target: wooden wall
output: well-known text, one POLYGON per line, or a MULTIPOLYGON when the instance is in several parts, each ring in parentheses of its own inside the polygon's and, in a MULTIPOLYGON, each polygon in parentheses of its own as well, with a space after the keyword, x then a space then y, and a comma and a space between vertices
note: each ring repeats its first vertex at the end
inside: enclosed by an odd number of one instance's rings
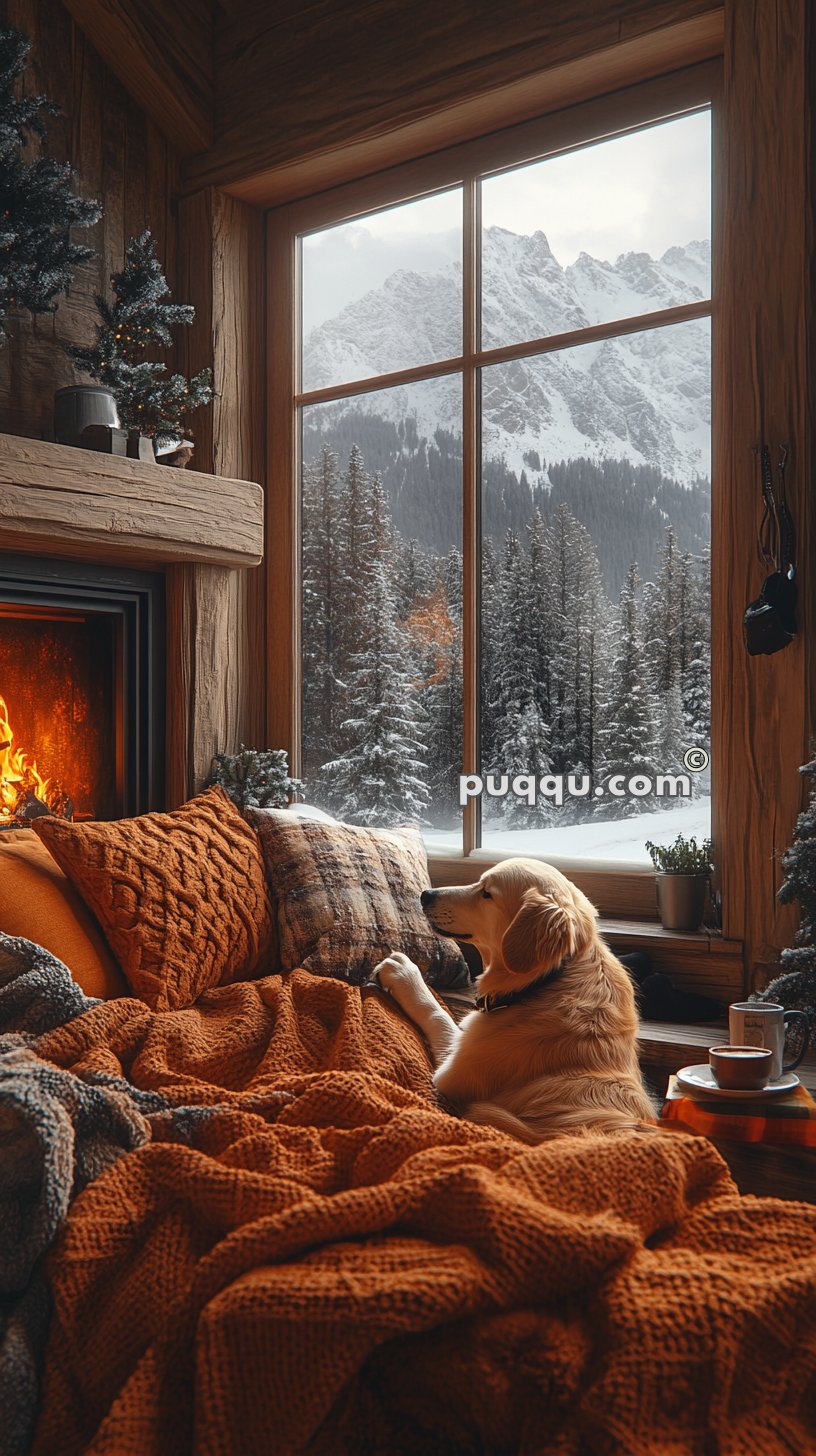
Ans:
POLYGON ((723 863, 724 933, 745 941, 747 982, 762 985, 773 972, 779 948, 790 943, 799 916, 794 906, 780 907, 776 898, 781 879, 780 855, 790 841, 804 786, 796 767, 809 759, 816 683, 813 565, 816 560, 816 466, 814 324, 814 104, 816 100, 815 16, 808 0, 728 0, 719 185, 722 196, 722 224, 715 263, 714 389, 715 393, 713 556, 713 620, 712 652, 714 712, 713 770, 719 777, 719 818, 714 827, 723 863), (775 459, 783 442, 791 448, 786 484, 798 533, 799 637, 782 653, 750 658, 743 648, 741 620, 745 605, 757 595, 764 574, 755 546, 761 510, 753 447, 765 440, 775 459))
POLYGON ((51 433, 54 390, 78 380, 62 345, 91 342, 96 315, 93 295, 106 287, 111 270, 121 266, 127 239, 146 226, 152 228, 171 288, 177 277, 177 201, 179 181, 179 162, 167 139, 130 98, 58 0, 6 0, 2 7, 3 20, 32 36, 31 85, 51 96, 61 107, 62 115, 49 121, 49 137, 54 156, 71 161, 77 172, 79 193, 101 200, 105 211, 98 225, 82 234, 99 255, 78 270, 68 295, 60 300, 57 313, 35 319, 23 318, 13 323, 8 343, 0 351, 0 431, 38 437, 51 433))
MULTIPOLYGON (((27 32, 33 40, 32 84, 57 100, 63 113, 48 130, 54 155, 73 162, 79 191, 102 202, 104 216, 86 236, 99 255, 81 268, 54 315, 15 321, 0 357, 0 432, 51 438, 54 389, 80 380, 64 351, 64 344, 91 342, 96 316, 94 294, 107 290, 110 272, 121 266, 128 238, 150 226, 171 288, 178 299, 196 303, 194 327, 180 332, 173 367, 214 369, 218 400, 196 420, 196 469, 263 482, 264 398, 261 329, 263 288, 263 216, 232 198, 208 190, 181 202, 179 157, 161 129, 126 92, 59 0, 6 0, 1 18, 27 32)), ((168 799, 175 804, 201 784, 214 751, 265 742, 265 626, 263 571, 244 573, 208 566, 179 566, 168 570, 168 615, 175 649, 168 665, 168 799)))

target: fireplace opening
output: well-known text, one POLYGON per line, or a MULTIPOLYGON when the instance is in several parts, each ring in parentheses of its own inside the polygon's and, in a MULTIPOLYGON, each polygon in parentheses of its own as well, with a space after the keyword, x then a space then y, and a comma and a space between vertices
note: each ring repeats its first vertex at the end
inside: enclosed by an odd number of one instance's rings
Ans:
POLYGON ((161 753, 164 731, 163 577, 149 573, 47 560, 0 556, 0 830, 22 824, 47 811, 75 820, 111 819, 162 806, 161 753))
POLYGON ((121 726, 117 719, 120 707, 121 649, 121 622, 110 615, 93 615, 75 610, 29 606, 15 607, 0 603, 0 820, 20 820, 43 806, 69 819, 110 819, 121 813, 122 791, 121 726))

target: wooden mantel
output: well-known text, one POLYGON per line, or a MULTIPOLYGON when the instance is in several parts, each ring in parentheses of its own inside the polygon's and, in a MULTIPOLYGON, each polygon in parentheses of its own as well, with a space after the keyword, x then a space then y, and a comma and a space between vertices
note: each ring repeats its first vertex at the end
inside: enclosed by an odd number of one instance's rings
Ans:
POLYGON ((166 804, 172 808, 203 784, 215 751, 235 749, 246 731, 240 699, 241 676, 263 676, 262 644, 248 646, 239 616, 237 583, 248 579, 264 557, 263 490, 256 483, 133 460, 0 433, 0 552, 36 554, 162 571, 165 577, 167 630, 166 727, 166 804))
POLYGON ((172 564, 196 564, 244 569, 259 565, 263 557, 263 490, 257 484, 0 433, 0 550, 32 552, 150 567, 172 564))

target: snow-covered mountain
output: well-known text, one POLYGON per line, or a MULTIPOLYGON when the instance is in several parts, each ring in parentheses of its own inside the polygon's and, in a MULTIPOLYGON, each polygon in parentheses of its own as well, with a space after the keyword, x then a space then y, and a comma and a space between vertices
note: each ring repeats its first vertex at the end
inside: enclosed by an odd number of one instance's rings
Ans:
MULTIPOLYGON (((504 460, 513 473, 531 472, 527 457, 537 452, 543 462, 577 457, 622 459, 655 466, 680 482, 710 474, 710 373, 708 320, 700 320, 489 367, 482 375, 486 454, 504 460)), ((671 248, 659 259, 630 251, 610 263, 584 254, 562 269, 542 232, 522 236, 494 226, 485 231, 483 247, 483 344, 487 348, 569 331, 613 318, 625 318, 709 296, 710 244, 706 241, 671 248)), ((461 268, 457 263, 430 275, 401 270, 309 333, 304 346, 304 389, 315 389, 454 356, 461 350, 461 268)), ((323 415, 364 408, 396 423, 414 417, 419 431, 431 437, 438 427, 461 433, 460 387, 457 380, 441 378, 314 410, 313 425, 323 415)))

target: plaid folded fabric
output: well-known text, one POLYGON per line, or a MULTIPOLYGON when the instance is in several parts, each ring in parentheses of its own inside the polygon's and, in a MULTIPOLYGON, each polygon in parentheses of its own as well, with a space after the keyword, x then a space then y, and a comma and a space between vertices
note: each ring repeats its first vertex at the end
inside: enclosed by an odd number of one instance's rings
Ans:
POLYGON ((768 1098, 725 1099, 708 1096, 704 1093, 690 1093, 680 1085, 675 1076, 671 1076, 660 1116, 661 1121, 674 1124, 712 1139, 816 1147, 816 1101, 801 1083, 787 1095, 768 1098))
POLYGON ((246 809, 246 816, 260 837, 279 938, 281 966, 287 971, 300 966, 318 975, 333 976, 360 985, 368 980, 378 962, 395 950, 406 952, 419 966, 430 985, 442 990, 469 985, 468 968, 456 943, 435 933, 421 909, 420 893, 429 886, 426 851, 418 828, 409 826, 386 830, 298 819, 287 810, 246 809))

